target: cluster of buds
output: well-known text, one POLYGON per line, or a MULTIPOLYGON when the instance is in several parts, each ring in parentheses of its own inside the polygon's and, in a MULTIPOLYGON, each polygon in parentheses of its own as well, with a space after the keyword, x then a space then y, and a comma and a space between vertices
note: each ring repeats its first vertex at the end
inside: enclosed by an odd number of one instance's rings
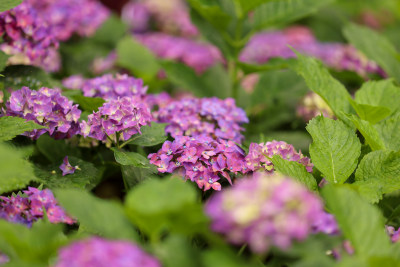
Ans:
POLYGON ((82 111, 78 109, 78 105, 73 105, 73 101, 69 101, 67 97, 61 95, 61 91, 58 89, 51 89, 43 87, 37 91, 31 90, 27 87, 23 87, 19 90, 12 92, 10 97, 6 104, 6 115, 11 116, 16 116, 21 117, 27 120, 30 120, 47 127, 46 129, 37 129, 23 134, 33 139, 37 139, 41 135, 47 132, 55 139, 60 139, 69 138, 79 133, 79 119, 82 111))
POLYGON ((279 155, 285 160, 291 161, 295 161, 305 166, 308 172, 312 172, 313 166, 309 158, 304 156, 301 151, 297 152, 293 146, 283 141, 277 141, 273 141, 264 143, 251 143, 249 148, 249 152, 245 159, 247 167, 252 171, 257 171, 261 169, 270 172, 274 172, 274 167, 272 162, 268 159, 275 155, 279 155))
POLYGON ((288 249, 293 241, 301 241, 306 239, 313 232, 312 225, 324 212, 322 201, 313 193, 309 191, 301 184, 290 178, 275 174, 271 175, 265 174, 261 174, 250 178, 241 179, 230 188, 213 196, 206 205, 205 210, 212 221, 211 228, 215 231, 222 234, 231 242, 237 245, 248 244, 251 250, 256 253, 264 253, 268 251, 269 247, 276 246, 283 250, 288 249))
POLYGON ((323 99, 317 94, 313 92, 308 92, 302 100, 300 104, 297 108, 297 115, 303 119, 306 122, 317 116, 322 114, 324 117, 333 118, 334 116, 333 112, 323 99))
POLYGON ((162 33, 147 33, 136 35, 137 40, 148 48, 159 57, 165 59, 181 62, 194 69, 197 73, 201 73, 208 69, 217 63, 222 61, 222 56, 219 50, 215 47, 209 44, 197 42, 186 38, 173 36, 162 33))
POLYGON ((207 135, 216 138, 220 138, 234 141, 240 143, 244 136, 240 133, 243 129, 240 125, 249 121, 243 109, 236 107, 234 99, 230 98, 222 100, 215 97, 209 98, 194 98, 192 97, 168 102, 160 106, 158 111, 154 113, 156 120, 162 123, 168 123, 166 130, 172 137, 183 136, 188 136, 207 135))
POLYGON ((123 267, 127 266, 136 267, 161 267, 161 264, 155 258, 148 254, 139 247, 131 242, 118 240, 108 240, 97 237, 90 237, 88 239, 77 241, 59 250, 57 262, 55 263, 54 267, 68 267, 72 266, 77 267, 106 267, 110 266, 117 267, 123 267))
POLYGON ((128 97, 125 97, 114 100, 110 100, 101 106, 98 112, 88 115, 88 121, 83 121, 80 125, 81 129, 81 133, 84 137, 88 136, 101 141, 106 141, 108 138, 116 142, 128 140, 131 136, 140 132, 140 128, 144 125, 149 125, 152 118, 150 111, 147 105, 143 103, 140 99, 128 97))
POLYGON ((47 217, 51 223, 61 223, 72 224, 76 222, 65 213, 64 209, 58 205, 53 193, 48 189, 40 190, 35 188, 29 187, 28 190, 22 192, 27 196, 16 195, 8 197, 0 196, 0 217, 10 222, 23 224, 30 226, 39 219, 43 218, 45 210, 47 217))
POLYGON ((158 152, 149 155, 150 162, 158 167, 158 171, 162 173, 171 173, 175 171, 181 174, 185 180, 190 180, 197 183, 197 185, 205 191, 211 188, 215 190, 221 190, 221 185, 218 181, 223 177, 231 183, 230 173, 238 174, 238 172, 245 173, 247 170, 244 163, 244 152, 233 142, 220 139, 214 139, 207 136, 197 136, 195 137, 181 136, 176 138, 173 142, 166 141, 158 152))

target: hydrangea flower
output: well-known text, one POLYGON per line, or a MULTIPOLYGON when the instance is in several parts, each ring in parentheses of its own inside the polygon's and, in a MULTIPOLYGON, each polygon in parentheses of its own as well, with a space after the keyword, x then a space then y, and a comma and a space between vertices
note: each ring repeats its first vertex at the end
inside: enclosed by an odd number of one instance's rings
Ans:
POLYGON ((115 67, 117 59, 117 55, 116 51, 112 51, 105 57, 98 57, 94 59, 91 65, 91 71, 95 74, 97 75, 102 74, 106 72, 109 72, 115 67))
POLYGON ((53 193, 48 189, 40 190, 29 186, 28 190, 23 191, 26 196, 17 195, 8 197, 0 196, 0 217, 8 221, 16 223, 26 224, 27 226, 31 226, 33 222, 43 217, 44 212, 43 207, 49 220, 51 223, 61 223, 72 224, 76 222, 65 213, 64 209, 58 205, 53 193))
POLYGON ((9 257, 6 255, 0 252, 0 265, 2 265, 8 262, 9 262, 9 257))
POLYGON ((128 241, 112 240, 108 240, 97 237, 91 237, 84 240, 74 242, 67 246, 60 249, 58 255, 58 259, 54 266, 55 267, 68 267, 72 266, 77 267, 107 267, 111 266, 116 267, 161 267, 161 264, 153 257, 145 252, 138 246, 128 241))
POLYGON ((201 43, 181 37, 172 36, 162 33, 147 33, 145 34, 139 34, 135 35, 138 41, 148 48, 160 58, 172 60, 181 62, 194 69, 197 73, 201 73, 214 65, 218 62, 222 62, 222 56, 217 48, 209 44, 201 43))
POLYGON ((273 163, 266 157, 271 157, 275 155, 280 155, 283 159, 291 161, 295 161, 305 166, 308 172, 312 172, 313 169, 313 165, 308 157, 306 157, 300 152, 302 151, 296 152, 293 146, 283 141, 273 141, 264 143, 251 143, 249 147, 249 152, 246 158, 246 163, 249 169, 253 171, 257 171, 261 169, 270 172, 274 170, 273 163))
POLYGON ((125 74, 117 74, 114 76, 111 74, 105 74, 105 75, 91 79, 86 79, 81 82, 80 78, 75 76, 71 77, 67 80, 64 80, 63 84, 66 86, 68 85, 72 86, 72 84, 75 88, 71 87, 71 88, 75 89, 77 87, 83 91, 83 95, 89 97, 100 97, 107 100, 113 100, 124 97, 144 96, 147 90, 147 86, 143 86, 143 80, 134 78, 125 74))
POLYGON ((224 235, 228 241, 238 245, 247 243, 252 251, 256 253, 265 253, 272 246, 276 246, 283 250, 288 249, 295 240, 300 241, 305 240, 312 231, 312 223, 318 219, 323 211, 323 205, 321 200, 313 193, 307 190, 306 187, 290 178, 275 174, 271 175, 265 174, 261 174, 251 178, 239 180, 234 186, 219 193, 213 196, 205 206, 206 213, 212 220, 211 229, 224 235))
POLYGON ((165 101, 165 105, 159 106, 159 110, 153 113, 157 121, 163 123, 168 123, 165 129, 172 137, 185 136, 208 135, 217 138, 225 139, 240 143, 244 136, 240 133, 243 129, 240 125, 249 121, 244 111, 236 106, 234 99, 230 98, 222 100, 215 97, 209 98, 197 98, 191 97, 169 102, 165 101))
POLYGON ((58 139, 69 138, 79 133, 79 125, 78 120, 82 112, 78 109, 78 105, 73 105, 73 101, 69 101, 67 97, 61 95, 61 89, 51 89, 44 87, 41 88, 37 91, 31 90, 27 87, 23 87, 19 90, 12 92, 10 97, 6 104, 6 115, 11 116, 17 116, 25 119, 34 121, 39 124, 47 127, 47 129, 37 129, 23 134, 33 139, 36 139, 47 131, 53 138, 58 139))
POLYGON ((67 88, 72 89, 81 89, 84 84, 86 80, 82 75, 78 74, 77 75, 73 75, 63 79, 62 81, 62 85, 67 88))
POLYGON ((81 133, 84 137, 88 136, 101 141, 106 141, 108 137, 118 142, 120 140, 125 141, 135 134, 140 133, 140 128, 144 125, 149 125, 152 118, 150 111, 147 105, 143 103, 140 99, 127 97, 123 97, 115 100, 111 100, 103 104, 103 106, 99 108, 99 111, 89 115, 88 117, 88 121, 83 121, 80 125, 81 129, 81 133), (116 140, 117 135, 121 135, 119 140, 116 140))
POLYGON ((322 113, 324 117, 333 118, 334 116, 333 112, 323 99, 317 94, 313 92, 310 92, 306 94, 306 95, 302 100, 300 105, 297 108, 297 115, 302 118, 306 122, 319 115, 322 113))
POLYGON ((77 166, 73 166, 69 163, 68 156, 67 156, 63 159, 63 163, 62 163, 59 168, 62 170, 62 175, 64 176, 68 174, 73 174, 75 171, 76 170, 80 168, 77 166))
POLYGON ((319 217, 312 223, 312 229, 313 233, 322 233, 330 235, 335 235, 339 234, 340 231, 336 221, 335 217, 331 214, 324 212, 325 213, 321 213, 319 217))
POLYGON ((181 174, 185 180, 190 180, 197 183, 198 187, 205 191, 211 188, 215 190, 221 190, 221 185, 218 181, 223 177, 231 183, 230 173, 238 174, 238 172, 245 173, 247 169, 244 163, 244 152, 233 142, 220 139, 216 140, 207 136, 198 136, 194 137, 180 136, 173 141, 166 141, 158 152, 149 155, 150 162, 158 167, 158 171, 162 173, 170 173, 177 172, 181 174))
POLYGON ((393 243, 398 242, 400 239, 400 228, 397 229, 397 230, 392 226, 385 226, 386 231, 390 238, 393 243))

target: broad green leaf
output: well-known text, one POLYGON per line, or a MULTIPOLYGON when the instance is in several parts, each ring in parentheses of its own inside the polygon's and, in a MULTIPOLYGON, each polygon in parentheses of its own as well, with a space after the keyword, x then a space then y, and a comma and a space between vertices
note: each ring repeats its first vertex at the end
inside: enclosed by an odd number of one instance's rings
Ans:
POLYGON ((309 88, 316 93, 327 103, 334 113, 336 117, 346 122, 346 124, 351 125, 348 119, 340 112, 351 113, 351 106, 348 100, 350 97, 350 95, 342 84, 334 78, 331 75, 328 71, 320 62, 315 59, 296 53, 298 57, 298 63, 295 67, 296 72, 304 78, 309 88))
POLYGON ((75 147, 67 143, 68 141, 64 139, 60 140, 56 140, 47 134, 42 134, 36 142, 36 146, 40 153, 44 155, 49 161, 55 164, 61 164, 60 162, 63 160, 65 156, 72 156, 80 158, 82 154, 78 147, 75 147))
POLYGON ((33 121, 28 121, 20 117, 4 116, 5 117, 0 117, 0 141, 8 141, 12 139, 18 135, 20 135, 28 131, 31 131, 35 129, 43 129, 47 127, 38 124, 33 121))
POLYGON ((272 162, 275 170, 287 176, 294 178, 305 185, 311 190, 316 190, 317 188, 317 184, 315 179, 312 174, 307 171, 304 165, 301 164, 297 162, 293 161, 284 160, 280 155, 274 155, 271 159, 272 162))
POLYGON ((9 58, 9 55, 6 54, 2 51, 0 51, 0 72, 3 71, 6 66, 8 58, 9 58))
POLYGON ((128 29, 128 27, 116 14, 112 14, 101 26, 96 32, 94 36, 92 37, 96 42, 103 43, 103 44, 108 46, 113 49, 119 40, 124 36, 128 29))
POLYGON ((222 10, 217 4, 210 4, 210 1, 204 0, 188 0, 188 2, 193 9, 194 9, 206 20, 215 28, 221 31, 222 31, 226 30, 229 24, 230 20, 231 19, 229 15, 222 10))
POLYGON ((309 122, 306 129, 313 138, 313 142, 310 146, 310 153, 312 161, 317 169, 322 172, 324 176, 329 182, 336 183, 344 183, 353 172, 357 165, 361 150, 361 143, 353 130, 340 121, 327 118, 321 116, 317 116, 309 122))
MULTIPOLYGON (((272 0, 266 3, 261 5, 254 10, 254 21, 253 25, 254 29, 261 29, 269 26, 285 24, 309 15, 310 14, 316 11, 321 7, 330 3, 334 1, 332 0, 272 0)), ((251 3, 254 1, 246 1, 251 3)))
POLYGON ((390 149, 395 151, 399 151, 400 149, 400 112, 395 114, 389 118, 381 122, 376 125, 375 126, 387 149, 390 149))
POLYGON ((106 101, 102 98, 98 97, 88 97, 80 95, 76 95, 72 96, 72 98, 75 103, 79 104, 79 108, 89 112, 94 112, 98 111, 98 108, 102 106, 106 101))
POLYGON ((31 181, 37 180, 34 173, 31 163, 24 159, 23 154, 16 149, 10 146, 0 142, 0 194, 18 189, 24 188, 31 181))
POLYGON ((349 188, 344 186, 327 186, 322 189, 322 194, 326 202, 328 209, 335 217, 341 231, 346 239, 350 241, 355 250, 356 255, 367 256, 376 256, 389 254, 390 246, 390 241, 384 230, 384 219, 378 208, 367 203, 355 192, 349 188))
POLYGON ((214 96, 220 98, 226 98, 230 96, 231 92, 231 88, 232 86, 230 78, 225 68, 220 64, 216 64, 209 68, 201 75, 201 79, 204 80, 205 85, 208 91, 210 96, 214 96))
POLYGON ((240 5, 241 11, 240 13, 245 16, 247 16, 247 13, 252 10, 265 3, 273 1, 274 0, 250 0, 252 1, 246 0, 237 0, 238 4, 240 5))
POLYGON ((362 52, 370 59, 375 61, 378 65, 382 67, 387 74, 397 80, 397 82, 400 82, 400 67, 399 54, 395 47, 387 38, 380 34, 366 27, 354 24, 350 24, 345 27, 343 32, 345 36, 349 41, 353 45, 362 52))
POLYGON ((94 188, 100 181, 101 177, 101 172, 95 167, 93 163, 87 162, 78 158, 68 156, 68 158, 71 165, 80 167, 74 173, 63 176, 61 171, 59 167, 62 163, 62 161, 53 164, 49 166, 42 167, 40 166, 36 166, 35 173, 39 181, 44 184, 48 187, 53 189, 56 188, 78 188, 90 190, 94 188))
POLYGON ((356 182, 353 184, 358 187, 361 195, 362 195, 372 202, 377 202, 381 199, 383 194, 393 192, 400 189, 400 152, 388 151, 375 151, 366 155, 361 161, 355 175, 356 182))
POLYGON ((129 70, 133 73, 144 78, 145 79, 149 79, 155 77, 159 70, 159 65, 156 58, 150 50, 138 42, 131 36, 127 36, 120 40, 117 45, 117 64, 129 70))
POLYGON ((400 102, 398 101, 400 98, 400 88, 394 85, 393 79, 386 79, 388 80, 374 81, 369 81, 363 84, 361 88, 355 93, 355 98, 356 102, 362 104, 366 104, 374 106, 380 106, 389 108, 393 112, 400 107, 400 102))
POLYGON ((131 165, 136 167, 140 167, 149 168, 149 164, 150 164, 147 159, 147 158, 138 153, 134 152, 129 152, 117 149, 118 148, 111 148, 111 149, 114 153, 115 159, 119 164, 124 165, 131 165))
POLYGON ((378 132, 376 128, 370 122, 363 120, 352 114, 346 116, 353 122, 357 129, 358 129, 365 139, 365 140, 371 148, 373 150, 380 150, 385 149, 385 145, 384 142, 378 132))
POLYGON ((262 72, 274 70, 278 70, 285 69, 292 65, 296 63, 295 59, 294 59, 273 58, 269 59, 267 63, 259 65, 260 64, 253 64, 241 62, 236 63, 246 75, 247 74, 258 72, 262 72))
POLYGON ((349 100, 352 106, 361 119, 362 119, 371 123, 374 124, 384 119, 389 116, 392 112, 389 108, 381 106, 374 106, 366 104, 360 104, 350 98, 349 100))
POLYGON ((1 0, 0 5, 0 12, 3 12, 13 8, 22 3, 23 0, 1 0))
POLYGON ((61 190, 56 190, 55 194, 62 207, 64 207, 69 214, 78 220, 81 229, 92 234, 100 235, 109 238, 138 240, 138 236, 136 232, 126 216, 123 208, 121 204, 117 202, 108 200, 104 200, 96 197, 87 192, 78 190, 68 189, 61 190))
POLYGON ((156 123, 152 122, 151 126, 145 126, 141 127, 141 134, 139 134, 132 136, 131 141, 128 140, 129 144, 137 145, 142 146, 153 146, 164 142, 167 138, 165 131, 165 128, 166 124, 162 123, 156 123))

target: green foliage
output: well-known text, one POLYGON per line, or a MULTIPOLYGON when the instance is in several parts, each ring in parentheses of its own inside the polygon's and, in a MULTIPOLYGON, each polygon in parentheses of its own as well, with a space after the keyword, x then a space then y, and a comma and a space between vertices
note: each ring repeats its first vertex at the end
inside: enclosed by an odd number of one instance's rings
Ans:
POLYGON ((44 184, 48 187, 52 189, 59 188, 70 188, 93 189, 100 181, 101 177, 101 173, 92 163, 73 157, 69 156, 68 158, 71 165, 80 167, 74 173, 63 176, 61 171, 59 167, 62 163, 62 161, 56 162, 48 166, 36 166, 35 173, 39 181, 44 184))
POLYGON ((124 165, 131 165, 136 167, 140 167, 149 168, 149 164, 150 164, 147 159, 147 158, 138 153, 134 152, 129 152, 117 149, 118 148, 111 148, 111 149, 114 153, 115 159, 119 164, 124 165))
POLYGON ((313 138, 313 142, 310 146, 310 153, 312 161, 317 168, 321 171, 327 180, 333 183, 344 183, 356 168, 361 151, 361 143, 353 130, 340 121, 336 121, 322 116, 317 116, 309 122, 306 128, 307 130, 313 138))
POLYGON ((360 194, 371 202, 377 202, 381 199, 383 194, 390 193, 400 189, 400 152, 388 151, 375 151, 366 155, 361 161, 355 175, 355 181, 354 185, 359 190, 360 194))
POLYGON ((76 95, 72 96, 72 100, 73 99, 75 103, 79 104, 79 108, 89 112, 94 112, 98 111, 98 108, 102 106, 105 102, 106 101, 102 98, 98 97, 88 97, 80 95, 76 95))
POLYGON ((328 207, 329 211, 333 213, 343 234, 351 243, 354 248, 357 255, 364 256, 380 256, 390 254, 390 244, 389 239, 384 230, 384 222, 383 217, 377 208, 365 202, 358 194, 347 187, 343 186, 327 186, 323 188, 322 193, 328 207))
POLYGON ((124 36, 128 29, 127 25, 122 22, 120 18, 115 14, 112 14, 101 26, 96 32, 95 34, 92 38, 95 42, 104 44, 105 45, 113 49, 119 40, 124 36))
POLYGON ((293 161, 284 160, 280 155, 274 155, 271 159, 272 162, 274 166, 274 169, 283 174, 291 177, 306 185, 310 190, 316 190, 317 188, 317 184, 315 179, 311 173, 307 172, 305 166, 297 162, 293 161))
POLYGON ((216 4, 206 0, 188 0, 190 6, 194 9, 206 20, 216 29, 222 31, 226 30, 229 24, 230 20, 230 16, 221 9, 221 7, 216 4))
POLYGON ((1 51, 0 52, 0 72, 3 71, 6 66, 7 61, 9 57, 8 55, 1 51))
POLYGON ((80 225, 80 231, 98 235, 108 238, 138 240, 138 236, 125 214, 122 205, 118 202, 100 199, 84 191, 69 189, 60 189, 55 191, 57 199, 70 215, 77 219, 80 225))
POLYGON ((396 151, 400 150, 400 111, 389 118, 381 122, 377 125, 375 126, 378 132, 384 143, 386 148, 392 150, 396 151))
POLYGON ((23 0, 2 0, 0 3, 0 12, 3 12, 13 8, 18 5, 22 3, 23 0))
POLYGON ((394 78, 400 83, 400 67, 399 54, 393 44, 386 38, 382 35, 366 27, 353 24, 349 24, 345 27, 343 32, 345 36, 354 46, 365 54, 369 59, 373 60, 379 64, 390 76, 394 78))
POLYGON ((48 135, 43 133, 36 142, 36 146, 38 150, 42 154, 52 163, 57 164, 62 164, 60 163, 64 158, 66 156, 74 156, 81 159, 82 154, 79 148, 73 146, 68 144, 66 140, 56 140, 48 135))
POLYGON ((150 146, 154 146, 158 144, 163 143, 167 138, 166 134, 165 133, 165 128, 166 124, 164 123, 156 123, 152 122, 151 126, 144 125, 146 126, 141 127, 141 135, 140 133, 133 136, 132 137, 128 142, 129 144, 143 146, 145 147, 150 146))
POLYGON ((8 141, 12 139, 18 135, 20 135, 28 131, 31 131, 35 129, 43 129, 47 127, 38 124, 33 121, 28 121, 20 117, 4 116, 5 117, 0 117, 0 141, 8 141))
POLYGON ((391 114, 391 110, 385 107, 379 106, 374 106, 366 104, 360 104, 351 99, 349 99, 350 102, 352 106, 360 118, 373 124, 374 124, 382 120, 387 117, 391 114))
POLYGON ((12 147, 4 143, 0 143, 0 193, 4 193, 23 188, 31 181, 37 180, 34 174, 33 168, 30 162, 24 159, 23 153, 12 147))

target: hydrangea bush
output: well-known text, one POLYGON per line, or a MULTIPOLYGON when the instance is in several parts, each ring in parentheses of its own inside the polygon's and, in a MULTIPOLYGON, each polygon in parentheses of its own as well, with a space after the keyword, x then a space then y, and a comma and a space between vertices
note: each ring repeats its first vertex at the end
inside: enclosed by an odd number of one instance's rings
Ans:
POLYGON ((0 0, 0 266, 60 267, 65 266, 167 267, 354 266, 400 266, 400 216, 400 60, 398 30, 400 15, 396 0, 371 1, 319 0, 254 0, 250 1, 158 0, 101 1, 97 0, 0 0))

